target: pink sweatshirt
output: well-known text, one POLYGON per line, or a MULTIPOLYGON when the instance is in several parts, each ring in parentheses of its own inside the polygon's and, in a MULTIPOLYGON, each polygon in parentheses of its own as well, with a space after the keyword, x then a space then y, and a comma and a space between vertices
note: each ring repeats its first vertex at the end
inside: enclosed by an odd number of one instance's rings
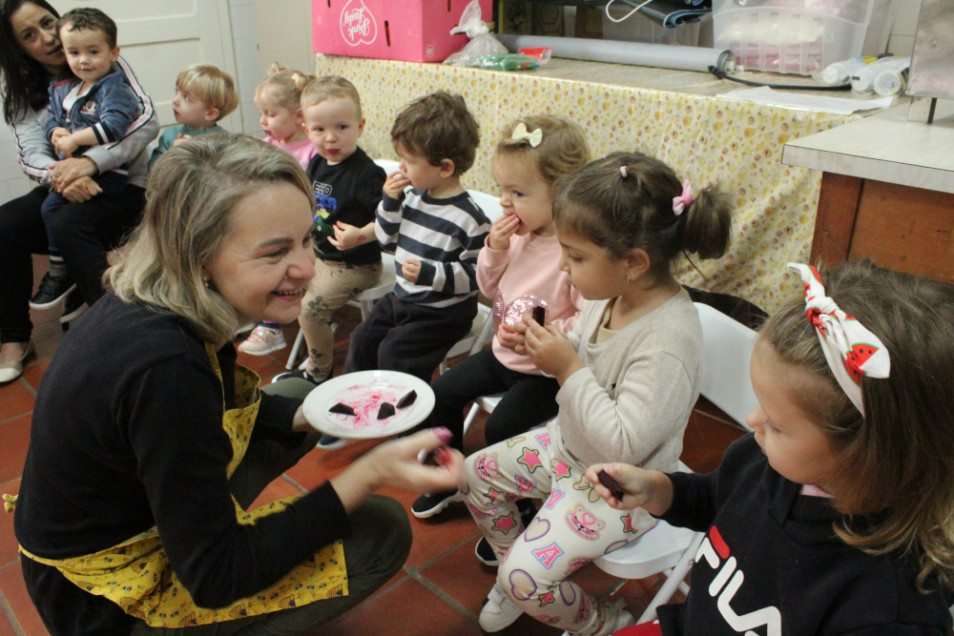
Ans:
POLYGON ((264 141, 289 153, 298 161, 302 168, 307 170, 308 165, 311 159, 316 152, 316 149, 309 139, 299 142, 289 144, 280 142, 266 135, 264 141))
MULTIPOLYGON (((547 324, 554 324, 564 333, 568 332, 579 317, 583 302, 581 294, 571 285, 568 275, 559 269, 561 248, 556 236, 545 237, 529 234, 524 236, 511 236, 508 250, 498 250, 485 246, 479 251, 476 274, 478 285, 482 293, 492 300, 497 292, 501 293, 505 305, 522 296, 532 295, 547 301, 547 324)), ((540 374, 528 354, 518 354, 511 349, 502 346, 495 334, 491 350, 500 363, 517 372, 540 374)))

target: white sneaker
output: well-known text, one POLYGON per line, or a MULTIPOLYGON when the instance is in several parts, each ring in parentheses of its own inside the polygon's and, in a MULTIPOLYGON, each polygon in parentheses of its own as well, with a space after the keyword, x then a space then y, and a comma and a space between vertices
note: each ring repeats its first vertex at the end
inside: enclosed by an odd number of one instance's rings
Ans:
POLYGON ((480 613, 478 622, 482 630, 491 633, 500 631, 513 624, 524 612, 503 592, 498 581, 493 587, 488 594, 487 600, 480 613))
POLYGON ((238 346, 238 350, 250 355, 263 356, 286 347, 286 343, 281 329, 268 327, 260 324, 254 328, 248 338, 238 346))
POLYGON ((618 605, 618 612, 614 628, 610 633, 614 634, 618 631, 636 624, 636 618, 626 609, 621 601, 618 605))

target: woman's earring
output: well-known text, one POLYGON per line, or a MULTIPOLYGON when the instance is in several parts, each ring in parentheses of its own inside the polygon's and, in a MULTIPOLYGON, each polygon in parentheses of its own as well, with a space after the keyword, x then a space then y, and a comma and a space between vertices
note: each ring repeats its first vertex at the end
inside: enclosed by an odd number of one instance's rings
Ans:
POLYGON ((211 278, 209 277, 203 277, 203 281, 204 285, 207 289, 212 289, 211 278))

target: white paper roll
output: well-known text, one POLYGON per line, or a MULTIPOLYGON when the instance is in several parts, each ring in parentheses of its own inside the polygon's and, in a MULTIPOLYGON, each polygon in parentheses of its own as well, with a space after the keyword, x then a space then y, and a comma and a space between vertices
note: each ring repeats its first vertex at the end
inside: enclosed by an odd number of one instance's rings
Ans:
POLYGON ((513 53, 522 48, 532 48, 547 47, 551 48, 555 57, 684 70, 708 72, 709 65, 728 72, 734 69, 734 56, 731 51, 712 48, 643 43, 635 42, 525 35, 496 35, 497 39, 501 42, 513 53))

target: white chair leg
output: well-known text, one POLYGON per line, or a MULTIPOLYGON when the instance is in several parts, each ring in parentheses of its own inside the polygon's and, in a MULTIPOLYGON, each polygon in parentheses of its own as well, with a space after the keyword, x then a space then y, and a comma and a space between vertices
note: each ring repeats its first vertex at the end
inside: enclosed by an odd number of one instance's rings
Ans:
POLYGON ((285 366, 286 370, 293 370, 297 361, 304 339, 303 331, 300 328, 285 366))
POLYGON ((695 556, 704 537, 704 533, 697 533, 687 548, 682 559, 678 562, 644 612, 637 620, 637 625, 656 619, 656 611, 659 606, 669 601, 678 589, 684 584, 684 580, 694 563, 695 556))
POLYGON ((466 435, 469 429, 472 425, 480 411, 480 407, 477 403, 473 403, 463 423, 463 436, 467 436, 466 435))

